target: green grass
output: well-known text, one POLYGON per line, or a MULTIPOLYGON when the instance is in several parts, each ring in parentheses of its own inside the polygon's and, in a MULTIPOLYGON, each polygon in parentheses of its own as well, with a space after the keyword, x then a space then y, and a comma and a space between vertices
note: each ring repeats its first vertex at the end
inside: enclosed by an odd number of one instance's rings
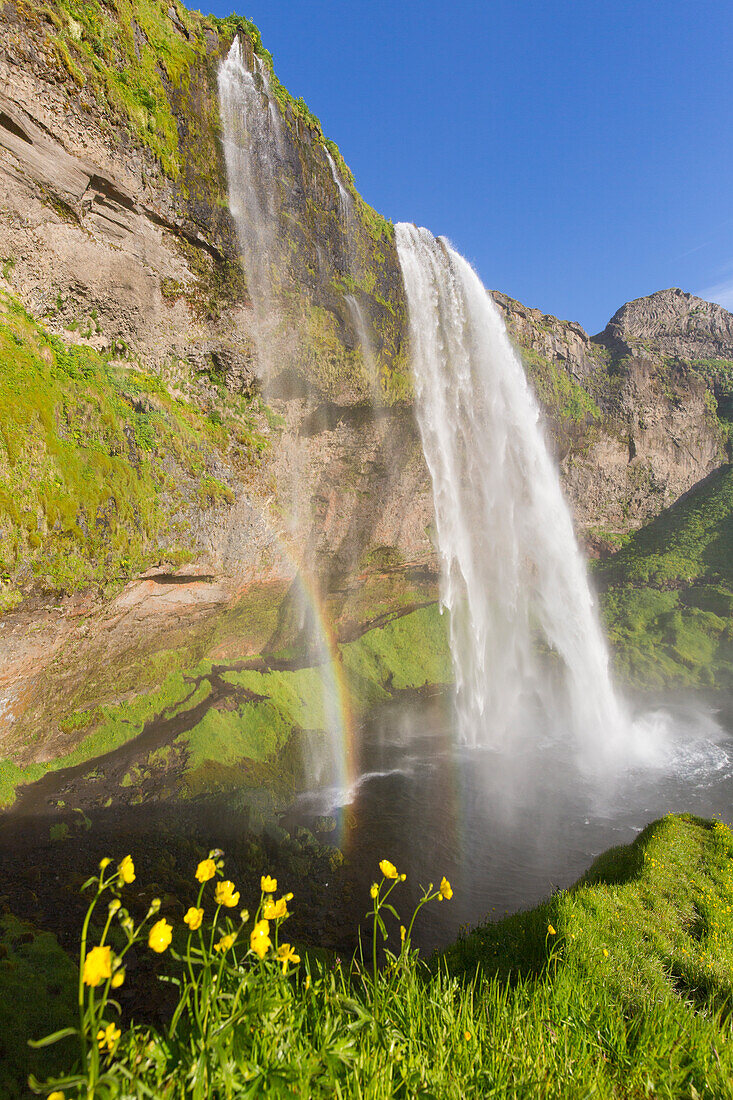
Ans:
MULTIPOLYGON (((302 730, 327 731, 335 681, 333 672, 317 666, 290 671, 223 671, 223 681, 247 691, 231 709, 210 709, 199 723, 177 737, 177 744, 185 749, 186 763, 180 790, 183 796, 213 789, 241 787, 249 773, 266 785, 292 786, 298 782, 297 737, 302 730)), ((389 699, 395 691, 451 682, 452 669, 447 637, 447 617, 440 615, 437 605, 432 603, 366 632, 359 639, 339 646, 336 660, 341 687, 336 703, 341 714, 362 716, 369 707, 389 699)), ((0 760, 0 806, 12 806, 18 784, 36 781, 48 772, 88 762, 91 772, 97 758, 137 738, 148 720, 193 709, 210 691, 211 658, 206 658, 187 668, 169 670, 158 687, 124 703, 71 711, 59 723, 66 735, 83 734, 72 749, 44 763, 22 763, 26 749, 0 760), (193 680, 202 680, 194 692, 193 680)), ((257 613, 257 600, 246 600, 245 607, 257 613)), ((154 761, 147 759, 140 766, 149 768, 154 761)), ((226 659, 216 663, 226 668, 226 659)))
POLYGON ((161 378, 132 365, 125 366, 83 345, 66 345, 33 320, 13 296, 0 291, 0 600, 8 606, 17 601, 18 590, 34 586, 67 593, 89 586, 121 585, 127 578, 163 558, 175 566, 190 557, 193 541, 179 513, 189 498, 204 506, 232 503, 233 491, 207 473, 207 466, 215 456, 228 453, 244 467, 257 459, 267 442, 256 426, 254 412, 221 399, 223 413, 213 419, 206 409, 190 401, 171 396, 161 378))
POLYGON ((37 929, 7 913, 0 918, 0 1095, 6 1100, 17 1100, 28 1095, 25 1085, 29 1070, 40 1076, 59 1071, 73 1053, 73 1047, 68 1044, 29 1052, 27 1040, 70 1025, 74 1020, 74 1001, 76 989, 76 967, 61 948, 52 934, 37 929))
MULTIPOLYGON (((400 892, 399 882, 390 895, 394 917, 382 906, 390 953, 375 977, 369 952, 346 964, 296 949, 304 960, 282 975, 271 951, 260 962, 249 949, 250 916, 232 922, 238 941, 227 958, 217 959, 218 985, 211 985, 212 972, 176 916, 172 915, 174 943, 192 963, 186 982, 196 980, 177 1023, 163 1030, 124 1022, 118 1046, 92 1073, 105 1072, 109 1097, 370 1097, 511 1098, 643 1098, 726 1100, 733 1095, 733 835, 723 824, 671 815, 648 826, 632 845, 606 851, 574 888, 556 894, 536 908, 478 928, 425 965, 409 950, 400 950, 400 892), (216 1026, 209 1038, 209 1011, 216 1026)), ((256 912, 259 884, 242 882, 242 902, 256 912)), ((205 889, 202 904, 208 921, 214 909, 205 889)), ((100 1014, 99 1000, 90 1002, 94 1022, 100 1014)), ((286 924, 278 928, 280 943, 288 935, 286 924)), ((194 903, 194 889, 178 908, 194 903)), ((84 1085, 66 1095, 85 1096, 84 1085)))
POLYGON ((624 546, 608 560, 597 565, 594 571, 601 591, 603 617, 619 671, 626 681, 640 688, 687 687, 729 690, 733 682, 733 469, 725 466, 651 523, 629 537, 624 546))

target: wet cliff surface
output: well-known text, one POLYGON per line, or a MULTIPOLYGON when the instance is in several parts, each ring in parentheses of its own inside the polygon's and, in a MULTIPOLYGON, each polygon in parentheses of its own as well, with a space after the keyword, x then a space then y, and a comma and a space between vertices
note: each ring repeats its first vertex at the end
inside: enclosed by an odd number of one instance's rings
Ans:
MULTIPOLYGON (((404 293, 391 224, 362 201, 346 164, 307 107, 280 85, 255 27, 245 20, 205 18, 174 3, 90 2, 38 5, 11 0, 0 13, 0 272, 2 276, 0 422, 0 735, 10 793, 29 767, 70 766, 120 746, 186 697, 185 686, 211 674, 211 662, 294 655, 300 636, 299 576, 327 625, 333 652, 369 637, 352 656, 351 689, 362 705, 396 691, 446 679, 444 630, 439 625, 431 488, 412 411, 404 293), (229 203, 216 74, 236 35, 248 67, 270 83, 282 133, 277 300, 279 323, 268 352, 273 369, 265 380, 256 349, 253 304, 229 203), (400 642, 427 654, 421 666, 397 653, 400 642)), ((599 337, 496 294, 544 409, 580 534, 600 551, 662 511, 724 461, 731 315, 674 290, 628 304, 599 337)), ((277 713, 278 736, 260 752, 249 740, 232 756, 213 731, 151 763, 143 745, 137 773, 127 759, 116 796, 136 799, 152 766, 166 791, 232 779, 226 770, 245 757, 260 766, 268 753, 292 751, 291 735, 323 720, 305 699, 283 701, 281 681, 258 687, 277 713)), ((233 711, 225 693, 211 712, 249 717, 262 702, 243 697, 233 711)))

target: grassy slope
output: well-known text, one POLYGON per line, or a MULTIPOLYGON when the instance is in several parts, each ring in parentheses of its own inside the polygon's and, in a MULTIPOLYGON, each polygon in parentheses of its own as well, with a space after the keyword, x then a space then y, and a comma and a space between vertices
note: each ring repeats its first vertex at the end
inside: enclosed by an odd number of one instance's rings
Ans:
MULTIPOLYGON (((32 319, 14 297, 0 290, 0 611, 18 601, 20 590, 32 583, 53 591, 68 592, 90 585, 118 585, 159 559, 165 545, 164 558, 172 564, 185 560, 192 545, 188 530, 178 514, 186 502, 202 506, 233 501, 233 491, 207 472, 213 458, 225 454, 244 468, 258 456, 267 441, 257 429, 252 403, 225 394, 196 403, 172 395, 162 379, 82 345, 67 345, 32 319)), ((179 392, 185 380, 177 378, 179 392)))
MULTIPOLYGON (((318 667, 289 671, 224 671, 225 682, 247 689, 261 698, 241 700, 233 710, 210 710, 199 723, 176 739, 186 749, 187 763, 182 783, 185 794, 277 780, 280 766, 288 783, 294 762, 282 757, 288 753, 293 731, 325 729, 324 696, 331 682, 318 667)), ((357 716, 376 703, 388 700, 394 691, 451 682, 452 670, 445 621, 433 603, 364 633, 359 639, 337 647, 346 708, 357 716)), ((207 694, 212 661, 207 659, 189 669, 169 672, 160 688, 123 704, 78 712, 68 717, 64 730, 84 732, 74 750, 49 762, 22 765, 10 757, 0 761, 0 806, 12 804, 17 785, 37 780, 48 772, 88 761, 92 772, 96 758, 125 744, 141 733, 147 720, 191 709, 207 694), (195 678, 203 680, 194 694, 191 681, 195 678)), ((135 768, 135 782, 144 781, 146 770, 155 765, 155 750, 147 760, 141 760, 135 768)))
MULTIPOLYGON (((559 893, 535 909, 478 929, 445 953, 448 971, 471 978, 479 971, 470 1001, 475 1031, 474 1060, 464 1059, 466 1094, 487 1096, 726 1097, 733 1095, 733 1047, 730 1015, 733 993, 733 837, 726 826, 687 817, 668 817, 649 826, 631 846, 608 850, 572 890, 559 893)), ((461 1095, 458 1087, 439 1095, 461 1095)))
MULTIPOLYGON (((724 1100, 733 1096, 733 983, 733 835, 724 824, 671 815, 648 826, 632 845, 607 851, 572 889, 554 895, 538 907, 474 930, 423 969, 401 961, 380 973, 378 1009, 374 1008, 369 977, 362 983, 360 970, 309 961, 310 981, 251 978, 244 1023, 229 1032, 221 1028, 221 1046, 211 1051, 206 1097, 231 1095, 345 1097, 523 1098, 648 1098, 724 1100)), ((186 1073, 196 1056, 190 1044, 177 1045, 146 1031, 146 1049, 157 1054, 142 1061, 131 1033, 124 1034, 117 1057, 135 1081, 145 1082, 154 1095, 189 1096, 186 1073)), ((397 923, 387 916, 391 947, 400 950, 397 923)), ((245 903, 255 903, 255 885, 243 883, 245 903)), ((131 1085, 124 1095, 151 1095, 131 1085)), ((399 886, 390 899, 399 908, 399 886)), ((235 967, 234 985, 242 980, 235 967)))
POLYGON ((725 466, 643 529, 632 535, 622 549, 595 569, 602 595, 603 614, 619 671, 628 682, 639 687, 669 687, 730 689, 733 681, 733 468, 725 466))

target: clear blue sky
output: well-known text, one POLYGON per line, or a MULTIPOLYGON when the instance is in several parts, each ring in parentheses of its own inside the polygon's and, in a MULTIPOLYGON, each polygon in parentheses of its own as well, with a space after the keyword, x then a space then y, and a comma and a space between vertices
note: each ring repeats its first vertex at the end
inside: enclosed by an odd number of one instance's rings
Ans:
MULTIPOLYGON (((579 321, 594 334, 624 301, 674 285, 733 306, 733 128, 733 7, 729 0, 605 0, 456 0, 451 5, 431 0, 239 0, 237 10, 258 24, 282 82, 320 117, 327 135, 337 142, 365 199, 393 221, 410 220, 446 236, 474 263, 484 282, 546 312, 579 321)), ((233 10, 231 1, 201 6, 221 16, 233 10)))

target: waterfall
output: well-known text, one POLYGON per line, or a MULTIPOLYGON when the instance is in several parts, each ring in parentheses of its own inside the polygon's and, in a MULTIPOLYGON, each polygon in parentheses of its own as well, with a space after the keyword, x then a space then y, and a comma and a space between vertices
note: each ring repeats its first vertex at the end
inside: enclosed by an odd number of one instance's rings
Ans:
POLYGON ((283 189, 291 185, 291 173, 288 165, 282 119, 271 89, 267 69, 258 56, 254 56, 254 72, 247 68, 240 41, 237 36, 218 71, 218 89, 223 132, 223 146, 227 171, 230 209, 237 228, 246 280, 253 307, 259 356, 263 367, 268 363, 270 338, 279 323, 273 291, 282 262, 279 223, 283 189))
POLYGON ((498 310, 470 265, 443 240, 409 224, 396 226, 397 245, 407 293, 418 422, 433 488, 437 543, 442 569, 442 603, 449 611, 460 737, 468 744, 501 747, 523 733, 541 728, 555 735, 570 728, 584 757, 597 756, 599 748, 612 752, 626 735, 627 721, 611 684, 608 653, 557 472, 543 437, 538 408, 498 310))
POLYGON ((352 215, 353 199, 339 177, 335 163, 331 154, 325 144, 323 148, 339 198, 339 211, 348 231, 350 219, 352 215))

